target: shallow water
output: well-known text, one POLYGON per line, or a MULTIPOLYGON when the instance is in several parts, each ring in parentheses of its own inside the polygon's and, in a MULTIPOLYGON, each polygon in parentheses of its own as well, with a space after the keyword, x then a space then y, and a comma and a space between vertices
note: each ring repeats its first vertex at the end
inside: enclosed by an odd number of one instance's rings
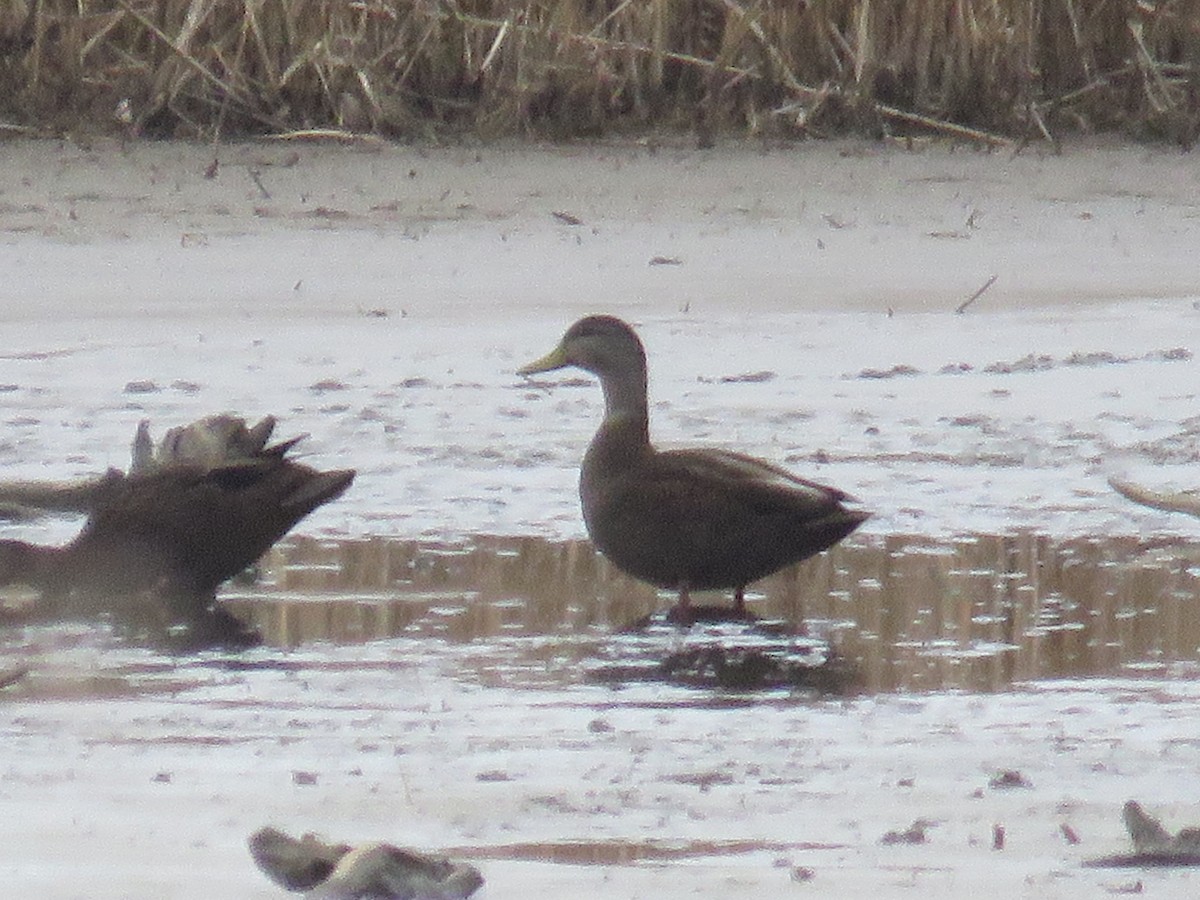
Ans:
MULTIPOLYGON (((986 316, 856 314, 660 314, 640 320, 650 355, 653 435, 663 445, 717 446, 752 453, 853 493, 872 514, 866 533, 948 535, 1028 529, 1055 535, 1194 533, 1190 520, 1137 507, 1111 491, 1106 477, 1117 474, 1155 486, 1195 484, 1197 366, 1180 330, 1199 315, 1181 300, 1110 305, 1073 315, 1052 308, 986 316)), ((554 381, 526 382, 513 371, 557 342, 571 316, 518 311, 469 326, 454 318, 213 318, 184 327, 170 318, 139 322, 134 343, 124 320, 78 321, 48 332, 44 324, 8 323, 0 363, 0 479, 81 477, 128 464, 130 442, 139 419, 149 418, 154 434, 218 410, 280 417, 279 435, 311 434, 300 449, 314 466, 358 468, 354 490, 307 521, 302 532, 442 539, 484 533, 582 538, 577 492, 578 464, 602 414, 602 396, 594 381, 569 373, 554 381)), ((49 523, 1 529, 9 534, 62 541, 78 526, 49 523)))
MULTIPOLYGON (((712 627, 682 633, 626 632, 622 627, 673 600, 614 571, 585 541, 487 535, 459 542, 291 538, 264 559, 256 584, 228 589, 225 602, 264 631, 268 645, 242 653, 165 654, 113 636, 97 622, 9 628, 0 647, 5 666, 27 665, 29 675, 0 693, 0 736, 14 753, 0 780, 12 804, 31 811, 56 803, 72 815, 29 813, 7 839, 42 864, 13 868, 8 882, 30 896, 79 896, 56 890, 82 873, 105 869, 120 889, 87 896, 278 896, 249 863, 243 841, 261 825, 433 849, 479 865, 490 883, 482 897, 507 896, 515 883, 582 897, 649 896, 718 878, 736 895, 767 895, 814 878, 826 890, 855 892, 869 885, 948 896, 1010 881, 1081 897, 1125 883, 1077 866, 1078 862, 1123 847, 1117 809, 1128 796, 1155 797, 1161 781, 1185 778, 1200 761, 1191 723, 1200 707, 1195 685, 1200 628, 1192 553, 1178 539, 1060 539, 1023 532, 1010 535, 853 537, 830 552, 759 583, 747 599, 755 613, 808 633, 757 639, 759 648, 812 647, 817 663, 832 651, 853 673, 831 693, 812 687, 740 690, 663 677, 657 665, 683 646, 746 646, 746 630, 712 627), (933 823, 928 845, 885 847, 882 836, 922 817, 933 823), (1008 830, 1006 856, 976 859, 998 822, 1008 830), (189 892, 187 871, 222 865, 201 893, 189 892), (1049 847, 1043 830, 1060 824, 1085 837, 1049 847), (139 851, 115 862, 100 856, 115 840, 139 851), (1010 770, 1022 788, 997 788, 1010 770)), ((1187 896, 1186 872, 1147 875, 1165 896, 1187 896)))
MULTIPOLYGON (((821 556, 758 583, 748 599, 752 611, 768 620, 781 620, 827 645, 854 670, 853 689, 873 692, 946 689, 997 690, 1022 680, 1176 670, 1200 663, 1200 588, 1193 549, 1182 541, 1127 538, 1057 540, 1023 532, 1015 535, 974 535, 948 541, 919 536, 850 539, 821 556)), ((678 650, 680 637, 644 644, 644 635, 621 633, 624 627, 673 602, 673 597, 622 576, 583 541, 482 537, 458 545, 377 539, 344 541, 295 540, 275 550, 263 567, 264 590, 228 601, 237 613, 258 626, 272 645, 291 648, 317 641, 352 643, 394 638, 437 639, 471 646, 474 658, 505 683, 551 689, 602 675, 606 663, 678 650)), ((717 629, 709 638, 717 647, 737 639, 717 629)))
MULTIPOLYGON (((823 144, 698 152, 638 147, 382 148, 372 153, 297 146, 76 145, 6 144, 13 170, 0 205, 0 479, 85 477, 126 465, 139 418, 162 430, 220 410, 279 416, 281 437, 308 431, 307 462, 360 470, 353 490, 303 523, 298 538, 269 559, 263 583, 230 588, 230 603, 264 627, 271 644, 251 651, 175 656, 119 640, 97 623, 6 629, 0 636, 3 662, 30 672, 0 693, 1 877, 9 896, 74 899, 280 897, 251 864, 244 839, 263 825, 447 851, 478 863, 488 881, 480 897, 774 897, 811 888, 824 896, 1195 897, 1190 872, 1095 873, 1080 861, 1126 848, 1119 805, 1135 797, 1173 829, 1194 824, 1200 755, 1192 520, 1132 506, 1106 484, 1114 473, 1154 487, 1196 487, 1197 172, 1185 155, 1116 147, 1051 157, 823 144), (548 350, 574 318, 603 310, 635 320, 650 353, 653 433, 661 443, 715 445, 757 454, 854 493, 875 515, 847 544, 761 586, 751 604, 763 616, 808 630, 755 648, 849 662, 856 678, 844 691, 717 689, 667 681, 655 667, 665 653, 751 640, 743 631, 625 635, 620 627, 671 600, 613 574, 583 543, 576 484, 579 460, 602 412, 599 388, 586 378, 524 382, 514 369, 548 350), (883 843, 918 818, 934 823, 924 844, 883 843), (994 274, 996 283, 961 316, 953 311, 994 274)), ((2 536, 66 541, 79 522, 2 523, 2 536)))
MULTIPOLYGON (((285 650, 398 642, 465 667, 458 677, 477 683, 555 692, 585 683, 668 682, 704 687, 780 688, 776 681, 723 682, 669 671, 683 653, 755 654, 832 672, 829 680, 796 678, 792 686, 845 693, 943 690, 997 691, 1035 679, 1193 672, 1200 663, 1200 586, 1195 548, 1176 538, 1055 538, 1029 533, 969 536, 947 541, 922 535, 854 536, 828 552, 752 585, 746 600, 759 625, 731 622, 695 626, 690 630, 640 624, 673 604, 675 596, 624 576, 582 540, 489 536, 454 542, 383 539, 290 538, 263 558, 253 585, 227 588, 223 603, 261 632, 268 646, 285 650)), ((103 623, 30 626, 5 638, 10 659, 69 633, 82 640, 137 647, 127 628, 109 637, 103 623)), ((695 594, 697 605, 729 606, 729 596, 716 592, 695 594)))

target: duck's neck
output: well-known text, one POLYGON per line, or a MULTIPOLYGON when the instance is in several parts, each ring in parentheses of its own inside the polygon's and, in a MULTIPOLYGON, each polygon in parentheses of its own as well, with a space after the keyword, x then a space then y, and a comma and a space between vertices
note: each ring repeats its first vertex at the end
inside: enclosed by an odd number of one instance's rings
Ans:
POLYGON ((639 436, 644 443, 649 443, 648 421, 647 378, 644 369, 607 375, 601 379, 605 403, 605 418, 604 422, 606 426, 620 427, 622 431, 628 430, 639 436))
POLYGON ((605 417, 591 444, 587 455, 592 464, 588 467, 598 474, 623 469, 641 459, 650 450, 646 377, 644 372, 623 373, 620 377, 610 377, 602 379, 605 402, 605 417))

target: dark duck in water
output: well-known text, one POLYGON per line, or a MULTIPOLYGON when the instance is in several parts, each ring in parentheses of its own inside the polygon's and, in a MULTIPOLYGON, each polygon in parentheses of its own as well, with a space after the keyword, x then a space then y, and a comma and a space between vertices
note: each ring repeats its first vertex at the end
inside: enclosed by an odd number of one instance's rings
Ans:
POLYGON ((221 584, 250 566, 307 514, 344 493, 355 476, 353 469, 323 472, 285 458, 286 453, 300 438, 267 447, 273 420, 267 419, 248 430, 242 420, 221 415, 171 431, 155 453, 143 424, 135 441, 134 462, 129 475, 113 470, 90 487, 88 518, 80 534, 65 547, 38 546, 19 541, 0 541, 0 584, 26 583, 41 592, 34 615, 75 617, 110 613, 115 622, 132 622, 166 634, 186 633, 189 646, 210 643, 250 644, 258 638, 216 604, 215 593, 221 584))
POLYGON ((858 527, 870 514, 844 506, 851 498, 842 491, 802 479, 779 467, 745 455, 713 449, 656 450, 649 440, 646 356, 639 338, 628 324, 612 316, 591 316, 574 323, 553 352, 519 370, 525 376, 574 365, 599 377, 606 405, 604 418, 583 459, 580 482, 583 517, 592 542, 613 563, 631 576, 680 593, 672 618, 691 622, 690 590, 734 589, 735 616, 745 616, 744 593, 747 584, 831 547, 858 527))

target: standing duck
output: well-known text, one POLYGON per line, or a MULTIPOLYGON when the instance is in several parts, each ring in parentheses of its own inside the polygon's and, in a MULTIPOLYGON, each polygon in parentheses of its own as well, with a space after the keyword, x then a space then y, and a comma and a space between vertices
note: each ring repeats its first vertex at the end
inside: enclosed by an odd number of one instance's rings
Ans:
MULTIPOLYGON (((255 643, 252 633, 216 605, 215 593, 222 583, 246 569, 311 511, 343 494, 355 477, 354 470, 319 471, 284 457, 294 440, 266 447, 266 437, 257 432, 254 445, 228 443, 226 450, 214 450, 202 458, 166 451, 141 459, 127 476, 113 469, 97 482, 90 498, 88 518, 80 534, 65 547, 46 547, 13 540, 0 541, 0 584, 26 583, 42 593, 35 610, 41 614, 75 616, 111 613, 118 621, 135 621, 167 632, 179 626, 190 634, 191 643, 255 643)), ((211 432, 211 419, 189 426, 202 433, 211 432)))
POLYGON ((680 594, 671 618, 685 623, 695 618, 689 607, 691 590, 734 589, 734 615, 745 617, 744 592, 747 584, 829 548, 857 528, 870 514, 843 505, 853 499, 842 491, 802 479, 781 468, 746 455, 713 449, 656 450, 649 440, 646 355, 642 344, 631 326, 613 316, 590 316, 572 324, 554 351, 517 371, 526 376, 574 365, 599 377, 605 398, 605 416, 584 457, 579 481, 583 515, 591 541, 612 563, 629 575, 680 594))

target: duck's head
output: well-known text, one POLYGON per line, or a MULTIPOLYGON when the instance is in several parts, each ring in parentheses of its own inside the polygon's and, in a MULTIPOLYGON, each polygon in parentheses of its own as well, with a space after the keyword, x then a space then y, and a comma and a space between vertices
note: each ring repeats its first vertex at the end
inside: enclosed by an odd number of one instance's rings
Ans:
POLYGON ((616 317, 604 315, 582 318, 570 327, 554 350, 545 356, 519 369, 517 374, 530 375, 574 366, 597 375, 603 383, 635 377, 644 384, 646 368, 646 358, 642 344, 631 326, 616 317))

